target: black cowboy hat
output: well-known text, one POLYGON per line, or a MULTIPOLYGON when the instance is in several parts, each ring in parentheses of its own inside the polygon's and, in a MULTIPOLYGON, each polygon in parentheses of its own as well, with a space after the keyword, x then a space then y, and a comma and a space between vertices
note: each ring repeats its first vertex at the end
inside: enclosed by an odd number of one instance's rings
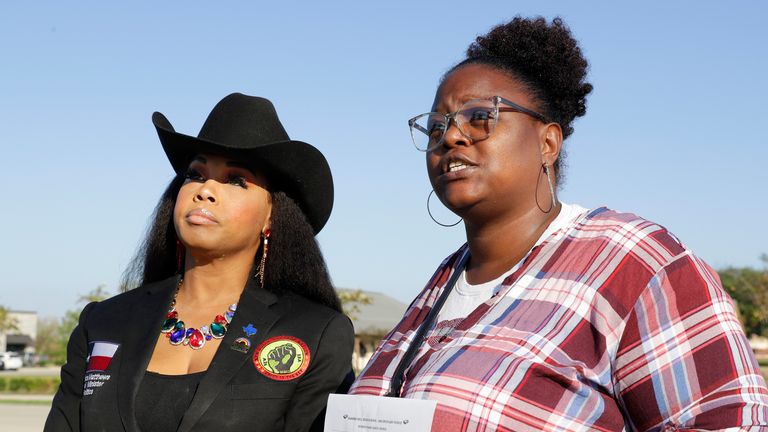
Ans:
POLYGON ((224 154, 233 156, 243 160, 257 172, 264 173, 272 188, 283 191, 297 202, 317 235, 329 218, 333 203, 333 182, 329 166, 323 154, 310 144, 290 139, 280 122, 274 107, 268 99, 233 93, 222 99, 212 110, 196 138, 176 132, 165 116, 158 112, 153 113, 152 120, 164 150, 176 173, 184 175, 194 155, 203 153, 224 154))

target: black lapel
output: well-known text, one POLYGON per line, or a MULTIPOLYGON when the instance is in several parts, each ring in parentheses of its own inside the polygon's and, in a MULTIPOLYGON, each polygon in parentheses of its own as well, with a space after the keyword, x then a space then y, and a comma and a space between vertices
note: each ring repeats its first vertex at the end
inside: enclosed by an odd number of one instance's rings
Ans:
POLYGON ((135 398, 139 384, 142 380, 154 349, 163 321, 176 289, 179 280, 177 275, 165 280, 135 289, 145 291, 137 297, 137 303, 132 311, 126 311, 127 320, 119 324, 123 327, 124 337, 122 343, 123 352, 118 375, 118 408, 126 431, 139 431, 135 416, 135 398))
POLYGON ((256 283, 252 277, 240 297, 236 312, 226 334, 217 350, 206 373, 199 386, 197 391, 178 428, 178 432, 185 432, 191 429, 246 362, 250 360, 256 347, 264 340, 273 324, 282 315, 269 308, 279 300, 275 295, 258 287, 256 283), (258 332, 250 338, 251 344, 250 350, 246 353, 232 349, 233 342, 238 338, 246 336, 242 328, 251 323, 258 332))

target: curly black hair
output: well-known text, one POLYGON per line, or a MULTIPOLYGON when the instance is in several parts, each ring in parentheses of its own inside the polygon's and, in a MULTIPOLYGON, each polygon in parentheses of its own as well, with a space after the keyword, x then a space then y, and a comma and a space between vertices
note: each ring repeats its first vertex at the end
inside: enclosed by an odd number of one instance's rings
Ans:
MULTIPOLYGON (((483 64, 499 69, 526 86, 539 105, 538 109, 549 120, 558 123, 561 127, 564 139, 571 135, 573 131, 572 123, 576 117, 583 116, 586 112, 586 97, 594 87, 585 81, 588 69, 588 64, 570 30, 561 18, 554 18, 550 24, 544 17, 528 18, 517 16, 509 22, 494 27, 487 34, 477 37, 467 50, 465 59, 449 70, 443 78, 447 77, 450 73, 467 64, 483 64)), ((561 180, 561 168, 565 153, 561 152, 561 157, 554 163, 559 180, 561 180)))

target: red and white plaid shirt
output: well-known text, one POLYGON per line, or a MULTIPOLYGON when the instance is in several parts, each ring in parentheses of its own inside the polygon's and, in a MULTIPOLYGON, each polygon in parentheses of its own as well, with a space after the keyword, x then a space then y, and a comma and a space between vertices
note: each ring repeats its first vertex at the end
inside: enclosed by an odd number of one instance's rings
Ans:
MULTIPOLYGON (((433 432, 463 431, 493 431, 670 430, 700 429, 768 430, 768 390, 727 294, 723 290, 715 271, 693 254, 663 227, 638 217, 602 208, 590 211, 559 230, 531 251, 520 268, 504 280, 500 292, 468 315, 448 335, 437 335, 433 328, 407 371, 401 397, 437 400, 433 432)), ((447 282, 461 256, 468 252, 466 245, 444 261, 393 331, 384 339, 351 389, 352 394, 383 395, 401 358, 447 282)))

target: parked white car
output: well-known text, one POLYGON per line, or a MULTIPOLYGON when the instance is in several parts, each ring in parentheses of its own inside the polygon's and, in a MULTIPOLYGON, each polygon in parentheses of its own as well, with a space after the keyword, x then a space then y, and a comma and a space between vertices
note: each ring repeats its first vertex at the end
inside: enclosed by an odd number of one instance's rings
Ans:
POLYGON ((18 353, 12 352, 6 352, 1 354, 0 355, 0 370, 16 370, 22 367, 23 362, 21 357, 18 353))

